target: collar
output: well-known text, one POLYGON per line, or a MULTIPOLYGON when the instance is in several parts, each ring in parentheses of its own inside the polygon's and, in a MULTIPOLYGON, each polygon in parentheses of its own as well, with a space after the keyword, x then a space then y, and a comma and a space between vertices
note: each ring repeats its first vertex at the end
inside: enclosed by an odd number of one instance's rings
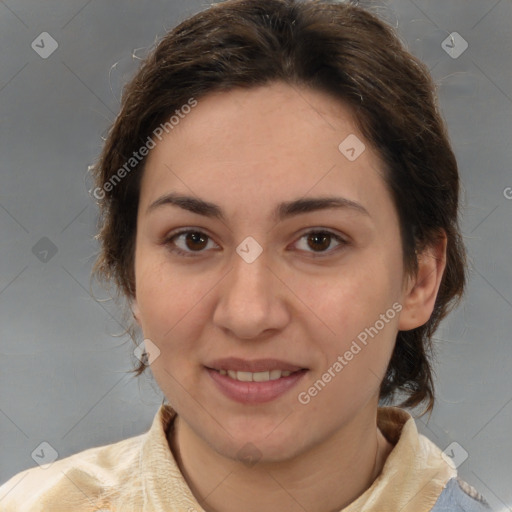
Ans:
MULTIPOLYGON (((398 510, 402 512, 429 512, 432 508, 450 478, 456 476, 456 471, 445 461, 439 448, 424 436, 418 433, 414 419, 408 412, 396 407, 378 407, 377 424, 383 434, 394 447, 386 460, 380 475, 364 493, 341 512, 394 512, 398 510)), ((144 493, 144 511, 161 511, 168 510, 170 506, 179 510, 194 510, 204 512, 189 488, 168 445, 166 433, 177 414, 169 405, 165 404, 160 407, 142 444, 141 455, 139 463, 143 482, 142 488, 144 493)))

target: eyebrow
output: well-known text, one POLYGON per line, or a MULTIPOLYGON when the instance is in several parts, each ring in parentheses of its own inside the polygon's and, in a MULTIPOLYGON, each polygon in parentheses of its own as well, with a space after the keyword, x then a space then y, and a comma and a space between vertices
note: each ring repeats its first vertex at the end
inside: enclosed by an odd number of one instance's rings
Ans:
MULTIPOLYGON (((331 208, 340 209, 348 209, 370 217, 369 212, 359 203, 347 198, 330 196, 328 197, 302 198, 287 202, 283 202, 277 205, 271 217, 276 221, 281 221, 296 215, 308 213, 331 208)), ((169 205, 177 206, 185 210, 210 218, 215 218, 225 222, 225 216, 221 208, 215 204, 195 197, 171 193, 162 196, 149 205, 146 211, 147 214, 162 206, 169 205)))

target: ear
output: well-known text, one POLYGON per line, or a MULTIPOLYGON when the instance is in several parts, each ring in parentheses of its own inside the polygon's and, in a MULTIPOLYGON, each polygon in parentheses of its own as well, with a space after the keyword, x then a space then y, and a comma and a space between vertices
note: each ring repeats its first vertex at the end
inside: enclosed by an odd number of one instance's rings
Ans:
POLYGON ((133 316, 138 324, 141 325, 140 318, 140 310, 136 298, 133 298, 131 302, 131 307, 133 316))
POLYGON ((446 255, 447 239, 445 231, 442 230, 435 242, 425 248, 418 256, 418 271, 416 275, 408 280, 405 290, 402 304, 403 308, 400 314, 399 330, 407 331, 423 325, 428 321, 433 311, 436 299, 446 265, 446 255))

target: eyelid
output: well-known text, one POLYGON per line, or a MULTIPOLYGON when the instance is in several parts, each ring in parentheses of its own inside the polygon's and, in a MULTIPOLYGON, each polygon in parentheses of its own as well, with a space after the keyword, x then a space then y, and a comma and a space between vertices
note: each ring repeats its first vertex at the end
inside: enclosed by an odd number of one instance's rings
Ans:
MULTIPOLYGON (((173 242, 173 240, 184 234, 193 233, 198 233, 207 237, 208 241, 212 241, 215 245, 219 246, 208 233, 202 228, 197 228, 189 227, 187 228, 182 228, 176 231, 174 231, 165 236, 161 243, 165 246, 170 246, 173 242)), ((175 253, 181 256, 190 257, 198 257, 207 251, 186 251, 174 245, 170 248, 171 252, 175 253)))
POLYGON ((297 239, 292 245, 295 245, 307 235, 318 234, 326 234, 331 236, 334 240, 338 242, 338 245, 325 251, 316 252, 314 251, 304 251, 311 257, 318 258, 330 256, 339 250, 340 248, 350 244, 348 237, 342 235, 330 229, 321 227, 311 227, 313 228, 308 228, 299 235, 297 239))
MULTIPOLYGON (((298 237, 292 245, 296 244, 306 236, 314 234, 326 234, 332 237, 339 244, 335 247, 324 251, 317 252, 313 251, 304 251, 312 257, 324 257, 332 254, 337 251, 339 247, 342 247, 350 244, 349 240, 345 237, 327 228, 317 227, 307 228, 307 229, 298 235, 298 237)), ((173 240, 184 234, 193 233, 198 233, 206 236, 209 240, 218 245, 208 233, 202 228, 197 228, 189 227, 187 228, 182 228, 165 236, 162 242, 163 245, 167 246, 171 244, 173 240)), ((185 251, 175 246, 173 246, 170 250, 175 253, 187 257, 198 257, 205 253, 205 250, 197 251, 185 251)))

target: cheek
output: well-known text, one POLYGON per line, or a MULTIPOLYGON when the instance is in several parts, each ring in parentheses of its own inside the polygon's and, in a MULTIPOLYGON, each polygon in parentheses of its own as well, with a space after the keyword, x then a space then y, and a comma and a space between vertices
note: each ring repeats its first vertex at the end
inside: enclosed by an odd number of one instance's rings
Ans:
POLYGON ((301 387, 303 404, 307 400, 313 411, 341 419, 349 417, 360 409, 373 397, 378 396, 380 386, 385 374, 395 343, 398 326, 398 315, 390 302, 383 297, 366 296, 358 289, 359 294, 352 293, 342 294, 333 292, 330 296, 333 302, 326 301, 323 305, 324 317, 334 333, 329 331, 327 335, 321 335, 319 331, 311 330, 310 340, 322 355, 308 382, 301 387), (327 311, 330 307, 330 317, 327 311))
POLYGON ((400 305, 396 300, 399 296, 394 269, 388 267, 383 260, 370 263, 361 261, 361 267, 351 266, 349 270, 340 269, 337 275, 331 275, 330 279, 316 280, 314 287, 309 280, 297 281, 298 293, 307 298, 304 302, 310 307, 306 320, 309 337, 322 355, 314 379, 321 379, 324 374, 331 392, 324 393, 324 400, 358 400, 376 392, 385 373, 394 345, 398 328, 398 321, 400 305))
POLYGON ((146 257, 141 250, 141 258, 135 268, 137 299, 144 336, 155 342, 163 352, 171 345, 176 348, 178 344, 189 345, 194 331, 194 326, 198 326, 197 316, 201 314, 202 307, 201 300, 209 288, 203 279, 191 279, 178 270, 169 268, 168 264, 159 257, 146 257))
POLYGON ((188 392, 182 392, 186 390, 193 391, 196 382, 199 364, 196 364, 199 343, 206 313, 207 301, 205 295, 211 286, 207 286, 204 280, 192 279, 175 269, 171 271, 165 261, 152 263, 148 259, 136 269, 137 295, 144 338, 148 338, 161 350, 158 356, 151 364, 151 372, 163 393, 172 404, 180 409, 186 407, 188 392))
POLYGON ((295 279, 296 286, 294 290, 308 308, 308 316, 314 321, 323 325, 325 331, 338 340, 348 341, 355 337, 366 328, 374 325, 399 297, 399 288, 394 271, 383 263, 371 264, 362 260, 358 266, 354 265, 343 267, 327 276, 313 278, 305 276, 295 279))

